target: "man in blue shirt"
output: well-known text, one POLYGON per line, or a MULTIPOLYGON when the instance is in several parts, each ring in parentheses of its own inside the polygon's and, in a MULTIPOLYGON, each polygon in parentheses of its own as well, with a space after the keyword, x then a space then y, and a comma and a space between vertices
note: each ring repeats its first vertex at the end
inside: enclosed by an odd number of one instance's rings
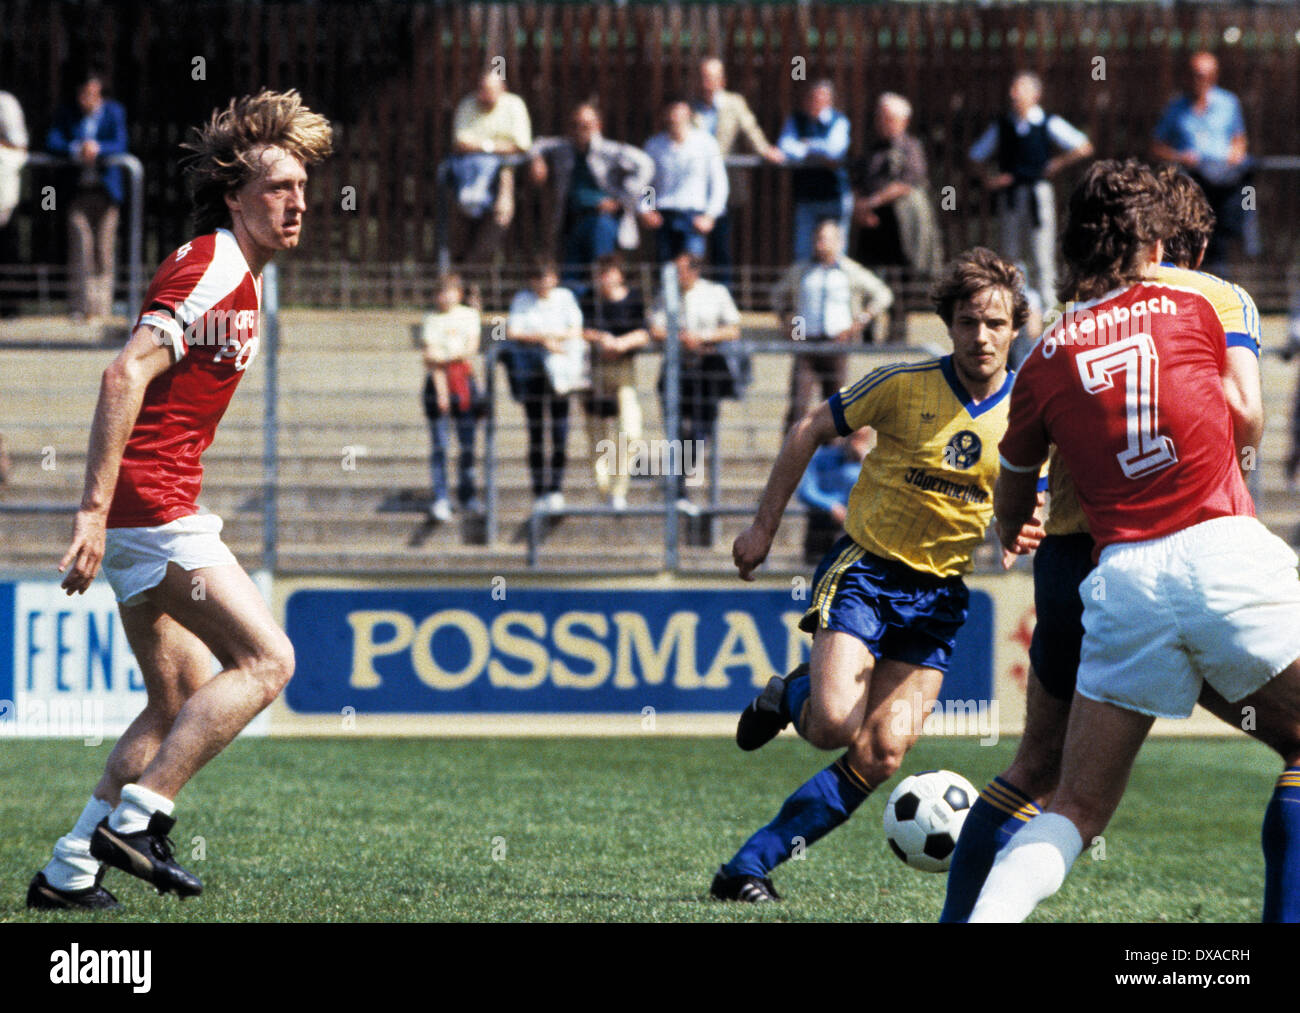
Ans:
POLYGON ((840 223, 841 237, 848 236, 852 206, 852 195, 844 162, 850 145, 850 125, 846 116, 834 108, 834 88, 829 80, 812 83, 805 96, 803 106, 785 121, 777 146, 789 163, 797 165, 792 174, 794 209, 794 260, 799 261, 811 259, 814 229, 821 220, 831 218, 840 223))
POLYGON ((123 172, 119 166, 107 167, 100 161, 105 156, 126 153, 128 143, 125 113, 121 104, 104 97, 105 79, 101 72, 93 68, 83 75, 75 93, 75 103, 60 107, 47 137, 48 151, 71 159, 78 165, 59 188, 71 197, 68 206, 70 294, 73 315, 90 321, 110 315, 115 267, 115 242, 124 190, 123 172))
POLYGON ((1204 270, 1220 275, 1231 241, 1241 241, 1246 256, 1258 255, 1258 226, 1254 215, 1246 212, 1242 205, 1242 190, 1254 165, 1248 157, 1246 132, 1240 101, 1233 93, 1217 87, 1218 61, 1210 52, 1198 52, 1189 59, 1187 91, 1170 102, 1154 132, 1150 153, 1156 158, 1177 163, 1202 186, 1218 221, 1205 256, 1204 270))
POLYGON ((870 427, 864 427, 817 449, 796 491, 797 499, 809 508, 804 543, 805 561, 816 563, 828 553, 836 540, 843 534, 849 495, 860 474, 862 461, 874 445, 876 432, 870 427))

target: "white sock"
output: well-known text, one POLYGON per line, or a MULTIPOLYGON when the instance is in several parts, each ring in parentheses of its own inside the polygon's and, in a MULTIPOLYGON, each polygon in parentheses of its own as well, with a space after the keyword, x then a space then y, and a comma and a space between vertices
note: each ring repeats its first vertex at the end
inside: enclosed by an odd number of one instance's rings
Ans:
POLYGON ((89 847, 90 837, 98 823, 110 814, 112 808, 108 802, 91 796, 71 831, 57 842, 53 849, 53 856, 43 869, 46 879, 55 890, 76 891, 91 887, 102 863, 90 856, 89 847))
POLYGON ((113 811, 109 818, 109 825, 113 830, 123 833, 136 833, 146 829, 154 812, 161 811, 165 815, 170 816, 175 806, 173 801, 140 785, 132 783, 123 787, 120 804, 113 811))
POLYGON ((970 923, 1021 922, 1033 911, 1037 904, 1054 894, 1061 886, 1067 873, 1082 850, 1083 842, 1078 830, 1068 818, 1054 813, 1047 813, 1038 816, 1013 836, 997 856, 969 919, 970 923))

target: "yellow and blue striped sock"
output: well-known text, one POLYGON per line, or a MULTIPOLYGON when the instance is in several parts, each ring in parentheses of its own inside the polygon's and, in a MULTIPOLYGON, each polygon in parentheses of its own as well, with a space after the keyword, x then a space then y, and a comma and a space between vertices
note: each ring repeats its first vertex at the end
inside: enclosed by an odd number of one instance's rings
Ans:
POLYGON ((1287 767, 1278 779, 1264 817, 1261 838, 1265 861, 1265 892, 1262 922, 1300 923, 1300 766, 1287 767))

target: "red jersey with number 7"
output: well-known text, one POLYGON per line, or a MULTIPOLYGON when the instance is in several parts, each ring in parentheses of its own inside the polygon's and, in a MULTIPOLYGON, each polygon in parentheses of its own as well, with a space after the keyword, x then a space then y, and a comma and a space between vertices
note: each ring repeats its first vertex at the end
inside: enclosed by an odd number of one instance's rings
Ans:
POLYGON ((136 327, 152 326, 170 349, 174 363, 147 386, 139 414, 126 445, 107 523, 110 528, 158 526, 198 512, 197 500, 202 484, 201 455, 213 441, 215 430, 258 347, 259 281, 253 277, 232 232, 221 229, 188 242, 165 260, 148 289, 136 327))
POLYGON ((1221 380, 1226 361, 1225 334, 1212 304, 1197 290, 1150 282, 1111 292, 1093 302, 1068 305, 1064 315, 1047 331, 1021 367, 1012 392, 1008 428, 1000 444, 1002 467, 1019 472, 1037 472, 1052 443, 1056 444, 1076 482, 1079 499, 1099 550, 1110 543, 1154 539, 1220 516, 1254 516, 1254 507, 1236 460, 1232 423, 1221 380))

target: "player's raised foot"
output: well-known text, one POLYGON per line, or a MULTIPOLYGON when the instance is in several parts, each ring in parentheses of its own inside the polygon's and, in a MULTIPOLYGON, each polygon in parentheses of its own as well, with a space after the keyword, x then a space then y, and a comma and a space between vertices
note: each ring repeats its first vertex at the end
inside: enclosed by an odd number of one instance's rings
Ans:
POLYGON ((91 838, 90 849, 92 856, 112 866, 153 884, 162 894, 174 890, 181 899, 202 893, 202 884, 198 878, 175 862, 172 857, 174 846, 167 835, 175 824, 175 819, 160 812, 154 812, 146 829, 133 833, 123 833, 110 829, 107 817, 97 826, 91 838))
POLYGON ((754 903, 775 902, 781 899, 770 879, 750 875, 728 876, 721 867, 714 878, 710 888, 710 897, 715 900, 754 903))
POLYGON ((101 867, 92 886, 81 890, 73 891, 59 890, 50 884, 41 870, 37 872, 30 883, 26 899, 26 906, 31 909, 56 910, 113 910, 121 907, 115 896, 100 884, 106 869, 101 867))
POLYGON ((792 680, 809 672, 809 665, 804 662, 785 676, 774 676, 765 688, 742 713, 739 719, 736 732, 737 745, 744 751, 756 750, 776 737, 791 721, 784 702, 787 685, 792 680))

